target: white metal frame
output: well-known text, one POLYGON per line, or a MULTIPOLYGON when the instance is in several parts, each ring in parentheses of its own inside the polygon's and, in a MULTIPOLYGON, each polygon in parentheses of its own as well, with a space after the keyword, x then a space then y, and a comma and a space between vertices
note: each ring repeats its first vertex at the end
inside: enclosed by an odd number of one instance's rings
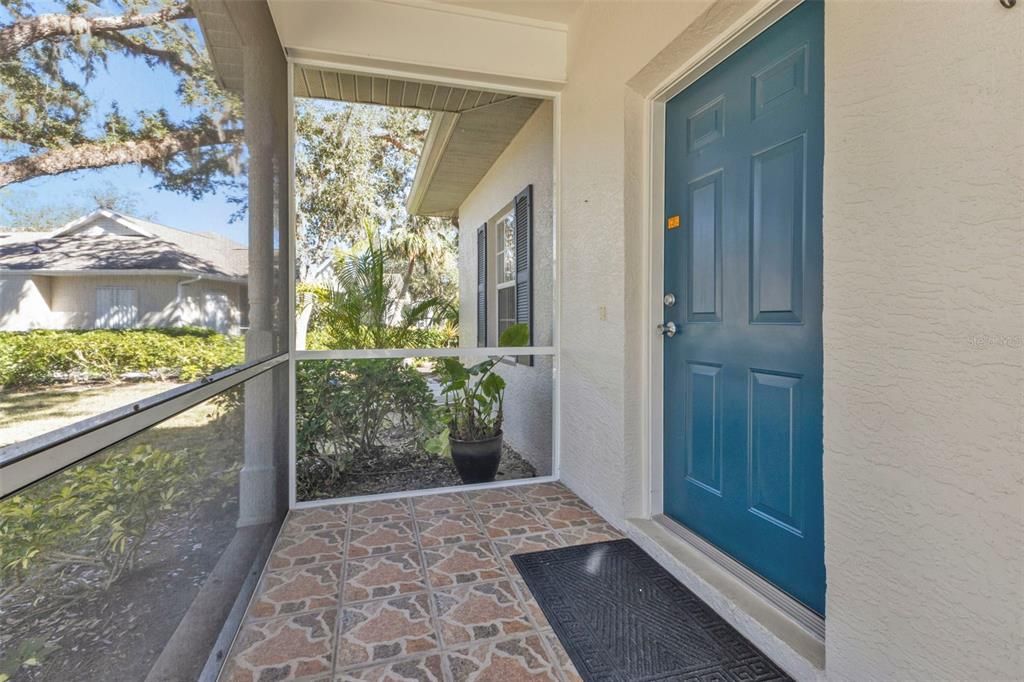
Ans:
POLYGON ((290 508, 297 509, 349 502, 354 500, 365 501, 478 489, 498 488, 558 480, 560 468, 560 300, 561 268, 558 252, 561 204, 560 197, 560 114, 561 102, 559 89, 554 86, 550 89, 513 86, 480 76, 422 75, 415 66, 394 65, 393 69, 370 68, 365 66, 293 57, 288 57, 288 75, 289 211, 289 239, 295 240, 295 179, 294 72, 297 65, 364 73, 373 76, 399 78, 545 99, 553 102, 552 185, 553 198, 552 205, 553 314, 552 345, 523 347, 489 347, 390 349, 362 349, 315 351, 295 349, 295 258, 293 252, 289 264, 288 310, 289 320, 288 343, 289 385, 289 471, 288 480, 290 508), (423 357, 479 357, 501 355, 519 356, 524 355, 552 357, 552 475, 528 479, 459 486, 299 502, 296 495, 296 389, 295 370, 297 362, 313 360, 338 360, 423 357))
POLYGON ((825 630, 824 620, 687 529, 663 516, 664 396, 663 338, 654 329, 663 316, 664 272, 664 209, 665 181, 664 177, 665 111, 666 103, 799 5, 803 0, 763 0, 677 69, 645 98, 644 149, 644 192, 646 197, 643 220, 647 228, 644 233, 646 297, 643 316, 644 374, 649 388, 644 394, 642 441, 644 477, 647 483, 642 508, 645 518, 654 519, 710 558, 725 570, 737 577, 822 641, 825 630))
POLYGON ((280 355, 229 369, 188 385, 175 388, 16 444, 0 449, 0 498, 5 497, 43 478, 90 457, 104 449, 170 418, 267 371, 286 361, 286 355, 280 355))

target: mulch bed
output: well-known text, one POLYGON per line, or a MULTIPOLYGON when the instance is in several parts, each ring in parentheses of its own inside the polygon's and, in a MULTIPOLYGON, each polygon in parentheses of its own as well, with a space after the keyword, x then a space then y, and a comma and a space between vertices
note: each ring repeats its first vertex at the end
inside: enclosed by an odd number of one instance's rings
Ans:
MULTIPOLYGON (((450 459, 412 447, 400 448, 386 445, 369 454, 363 454, 351 463, 343 478, 332 485, 326 484, 317 487, 314 494, 302 499, 321 499, 409 491, 460 485, 461 481, 450 459)), ((534 467, 505 443, 497 480, 510 480, 536 477, 537 473, 534 467)))

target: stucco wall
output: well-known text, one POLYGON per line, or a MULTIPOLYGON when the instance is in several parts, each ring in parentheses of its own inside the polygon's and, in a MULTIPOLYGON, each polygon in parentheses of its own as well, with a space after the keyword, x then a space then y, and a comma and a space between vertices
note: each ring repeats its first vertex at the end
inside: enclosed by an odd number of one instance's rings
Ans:
MULTIPOLYGON (((1024 166, 1024 13, 991 3, 897 3, 831 2, 826 13, 825 311, 825 483, 828 584, 826 674, 829 679, 1014 679, 1020 676, 1024 646, 1024 455, 1021 444, 1024 313, 1022 170, 1024 166)), ((640 396, 645 389, 638 312, 647 302, 640 239, 643 222, 643 93, 725 29, 749 3, 719 3, 688 26, 705 4, 586 4, 570 31, 569 83, 563 100, 561 265, 562 271, 562 474, 565 481, 615 522, 642 511, 640 396)))
POLYGON ((827 666, 832 679, 1020 679, 1024 665, 1024 453, 1021 440, 1024 337, 1024 10, 1005 10, 997 3, 941 3, 839 2, 826 5, 826 117, 824 222, 825 458, 826 558, 828 571, 827 666))
POLYGON ((202 320, 196 295, 206 291, 226 293, 231 305, 232 331, 237 333, 239 316, 239 285, 229 283, 204 281, 183 286, 184 301, 180 309, 177 300, 177 284, 188 278, 169 276, 84 276, 80 277, 52 277, 48 328, 59 329, 90 328, 95 325, 96 287, 124 287, 137 289, 138 317, 137 327, 178 326, 188 324, 202 325, 202 320))
MULTIPOLYGON (((460 239, 459 275, 460 289, 460 344, 467 347, 476 347, 476 230, 505 206, 527 185, 533 184, 533 246, 534 344, 542 346, 552 344, 553 289, 552 248, 553 241, 552 222, 553 105, 544 101, 530 118, 459 209, 460 239)), ((508 444, 532 463, 543 474, 551 473, 552 433, 552 363, 550 357, 535 357, 534 365, 499 366, 499 372, 507 382, 505 401, 505 437, 508 444)))
POLYGON ((636 261, 627 268, 627 255, 638 248, 637 230, 643 229, 641 215, 626 212, 625 186, 639 182, 635 171, 627 172, 626 157, 640 150, 625 148, 627 81, 704 10, 708 2, 635 2, 631 3, 597 2, 585 4, 569 27, 569 81, 563 92, 561 130, 561 217, 559 252, 561 275, 560 371, 561 415, 561 472, 563 479, 607 517, 620 523, 640 500, 641 458, 637 440, 640 377, 626 375, 627 364, 638 362, 638 347, 627 352, 627 340, 639 338, 636 316, 642 290, 636 261))
POLYGON ((39 328, 46 328, 50 317, 50 278, 44 277, 0 275, 0 331, 23 331, 39 328))

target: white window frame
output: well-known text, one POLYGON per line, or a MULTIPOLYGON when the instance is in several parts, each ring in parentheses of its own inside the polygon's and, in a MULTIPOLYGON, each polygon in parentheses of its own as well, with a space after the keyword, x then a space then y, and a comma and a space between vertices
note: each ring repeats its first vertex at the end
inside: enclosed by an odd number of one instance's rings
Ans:
POLYGON ((503 318, 512 325, 516 323, 516 306, 514 297, 516 286, 515 255, 516 244, 515 239, 515 209, 514 202, 509 202, 506 206, 488 221, 488 243, 493 245, 493 251, 487 255, 494 265, 494 276, 489 278, 488 309, 494 311, 493 315, 488 315, 488 324, 487 337, 491 343, 497 344, 503 330, 502 323, 501 293, 509 289, 513 290, 513 299, 510 317, 503 318), (504 229, 508 221, 511 221, 513 238, 511 245, 513 263, 511 273, 506 281, 499 281, 504 275, 504 257, 510 247, 504 236, 504 229))

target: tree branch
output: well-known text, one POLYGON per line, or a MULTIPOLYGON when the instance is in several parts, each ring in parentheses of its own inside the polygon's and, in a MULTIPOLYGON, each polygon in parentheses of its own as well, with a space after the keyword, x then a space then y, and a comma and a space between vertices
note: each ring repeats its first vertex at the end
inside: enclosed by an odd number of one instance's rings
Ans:
POLYGON ((40 176, 51 176, 77 170, 128 164, 137 164, 169 159, 179 153, 215 145, 237 142, 242 139, 243 131, 235 129, 227 131, 205 130, 201 131, 187 130, 175 131, 158 138, 112 142, 91 142, 50 150, 34 155, 21 156, 0 164, 0 188, 40 176))
POLYGON ((418 154, 420 151, 407 145, 394 134, 386 133, 371 136, 375 139, 381 140, 389 144, 396 149, 412 154, 418 154))
POLYGON ((64 37, 95 33, 120 31, 162 24, 179 19, 193 17, 194 13, 187 3, 182 3, 149 14, 128 14, 116 16, 91 17, 80 15, 58 14, 45 14, 19 20, 0 29, 0 59, 10 59, 21 49, 40 41, 56 37, 64 37))
POLYGON ((154 57, 177 71, 191 76, 195 71, 195 67, 186 61, 178 54, 172 51, 152 47, 127 35, 115 30, 101 30, 94 34, 121 46, 130 52, 140 55, 154 57))

